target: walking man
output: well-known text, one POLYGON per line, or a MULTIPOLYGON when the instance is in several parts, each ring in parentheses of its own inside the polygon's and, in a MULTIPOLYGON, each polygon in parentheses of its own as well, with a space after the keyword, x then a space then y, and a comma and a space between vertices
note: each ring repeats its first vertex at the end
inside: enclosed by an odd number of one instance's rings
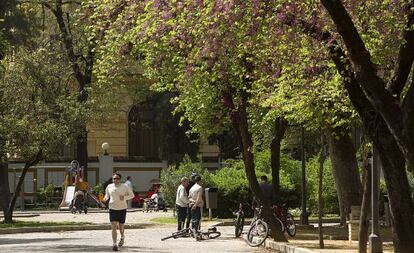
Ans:
POLYGON ((127 200, 132 199, 134 195, 131 189, 124 184, 121 183, 121 174, 115 172, 112 177, 113 183, 108 185, 105 191, 104 201, 109 200, 109 213, 112 231, 113 251, 118 251, 118 247, 122 247, 124 245, 125 239, 124 231, 125 225, 127 206, 127 200), (119 226, 121 236, 120 240, 117 245, 117 227, 119 226))
POLYGON ((191 188, 189 193, 189 197, 191 210, 192 224, 192 228, 194 232, 198 231, 200 222, 201 220, 201 207, 202 209, 204 203, 202 197, 203 190, 201 184, 201 177, 197 175, 194 179, 195 183, 191 188))
POLYGON ((186 177, 181 178, 181 183, 178 188, 176 194, 176 202, 178 221, 178 226, 177 230, 179 231, 184 228, 184 224, 187 216, 189 201, 186 189, 189 183, 189 179, 186 177))

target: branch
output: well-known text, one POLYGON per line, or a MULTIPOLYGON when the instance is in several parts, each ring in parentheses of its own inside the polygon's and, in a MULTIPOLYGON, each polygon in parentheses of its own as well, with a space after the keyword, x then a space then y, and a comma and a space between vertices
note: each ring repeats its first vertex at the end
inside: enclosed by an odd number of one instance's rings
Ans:
POLYGON ((297 20, 297 23, 293 22, 293 17, 288 18, 290 19, 285 20, 285 24, 291 26, 295 24, 299 25, 300 29, 307 35, 314 39, 323 43, 328 46, 329 55, 331 59, 334 63, 337 69, 343 80, 344 85, 354 106, 362 118, 368 111, 375 111, 368 99, 366 97, 359 85, 354 73, 352 70, 352 66, 349 60, 344 51, 340 46, 337 40, 333 38, 332 34, 327 31, 323 31, 320 27, 303 20, 297 20))
POLYGON ((348 13, 340 1, 328 0, 320 0, 329 13, 336 26, 339 33, 343 39, 350 54, 350 57, 354 65, 356 77, 359 81, 359 83, 375 107, 382 113, 388 112, 384 117, 388 122, 391 115, 394 119, 394 117, 402 114, 397 101, 385 88, 385 82, 376 74, 377 70, 370 58, 370 54, 366 48, 365 45, 356 29, 352 20, 348 13))
MULTIPOLYGON (((411 82, 411 84, 406 95, 405 95, 402 106, 404 119, 406 123, 406 130, 407 134, 412 135, 414 134, 412 130, 413 128, 414 130, 414 77, 413 75, 411 82)), ((414 139, 414 135, 410 138, 414 139)))
POLYGON ((80 69, 80 67, 77 61, 77 57, 74 52, 73 43, 73 42, 69 34, 68 30, 64 21, 63 15, 62 4, 62 0, 55 0, 56 5, 56 9, 54 9, 47 3, 43 3, 45 7, 46 7, 51 10, 55 17, 62 35, 62 40, 64 45, 75 77, 80 87, 80 90, 84 90, 83 89, 85 85, 84 80, 84 76, 80 69))
POLYGON ((10 201, 8 210, 10 217, 12 217, 14 208, 15 205, 18 197, 20 195, 21 189, 24 183, 24 179, 26 174, 30 167, 40 162, 44 158, 43 155, 43 151, 41 148, 37 153, 34 158, 25 163, 25 165, 23 169, 22 170, 18 183, 15 189, 11 200, 10 201))
POLYGON ((387 85, 387 90, 397 97, 400 97, 402 91, 406 83, 411 70, 414 59, 414 32, 413 28, 414 24, 414 1, 411 1, 407 6, 407 12, 408 14, 407 23, 402 35, 402 43, 400 46, 398 57, 398 61, 395 66, 393 75, 387 85))
POLYGON ((353 63, 357 80, 366 94, 371 103, 382 116, 404 155, 411 165, 414 165, 414 146, 409 134, 405 129, 406 125, 404 121, 402 109, 400 105, 400 101, 385 89, 385 82, 377 75, 375 67, 370 59, 370 55, 356 29, 347 11, 339 0, 320 0, 329 13, 336 26, 339 33, 343 39, 350 53, 350 57, 353 63))

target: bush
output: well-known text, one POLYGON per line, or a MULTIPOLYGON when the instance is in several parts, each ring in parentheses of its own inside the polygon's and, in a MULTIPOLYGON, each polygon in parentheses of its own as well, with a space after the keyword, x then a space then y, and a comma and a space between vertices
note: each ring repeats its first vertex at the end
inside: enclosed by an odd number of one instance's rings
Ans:
MULTIPOLYGON (((202 178, 204 188, 211 187, 218 187, 218 209, 214 211, 214 215, 221 217, 232 217, 232 212, 238 210, 238 203, 243 202, 251 203, 252 199, 252 195, 245 173, 243 160, 226 160, 227 166, 213 173, 201 167, 201 163, 192 163, 189 158, 185 158, 178 168, 171 167, 161 172, 161 189, 164 198, 168 205, 175 206, 176 190, 180 183, 181 178, 185 176, 190 177, 193 172, 198 173, 202 178)), ((301 198, 301 190, 300 181, 301 177, 300 170, 300 162, 294 160, 287 155, 281 154, 281 170, 280 174, 281 186, 281 202, 291 208, 296 208, 300 206, 301 198)), ((271 181, 270 155, 270 151, 264 151, 256 154, 256 174, 258 178, 265 174, 271 181)))
POLYGON ((232 212, 238 210, 238 203, 243 202, 251 202, 252 196, 248 186, 248 182, 245 174, 243 162, 239 160, 233 160, 231 161, 227 161, 228 167, 223 168, 212 175, 212 179, 213 183, 218 189, 218 199, 220 199, 219 206, 218 210, 215 211, 215 215, 222 217, 232 217, 232 212))
POLYGON ((92 193, 96 196, 98 196, 100 194, 105 194, 105 191, 104 191, 102 183, 100 183, 96 185, 92 188, 92 193))
MULTIPOLYGON (((334 214, 339 214, 339 206, 337 192, 335 186, 334 179, 332 173, 332 166, 329 158, 324 162, 322 194, 324 205, 323 211, 326 215, 327 213, 334 214)), ((309 160, 306 167, 307 179, 308 205, 312 213, 318 213, 318 174, 319 168, 318 157, 316 156, 309 160)))

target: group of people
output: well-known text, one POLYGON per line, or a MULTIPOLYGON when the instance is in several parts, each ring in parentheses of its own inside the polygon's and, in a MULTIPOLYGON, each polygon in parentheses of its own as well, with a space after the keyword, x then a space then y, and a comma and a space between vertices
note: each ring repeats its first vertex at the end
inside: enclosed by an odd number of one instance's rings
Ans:
POLYGON ((203 193, 201 182, 201 177, 193 172, 193 174, 190 181, 187 177, 183 177, 179 186, 176 193, 176 206, 177 210, 178 224, 177 229, 179 230, 184 229, 184 224, 188 229, 191 220, 191 227, 193 231, 197 231, 199 227, 201 219, 201 210, 204 204, 202 195, 203 193))
MULTIPOLYGON (((116 171, 112 177, 112 183, 108 184, 105 190, 105 194, 104 201, 108 201, 109 211, 109 216, 112 230, 113 250, 118 251, 119 247, 123 247, 125 240, 125 236, 124 232, 125 228, 126 212, 128 207, 127 202, 134 197, 129 176, 125 184, 121 182, 122 175, 116 171), (117 228, 119 227, 121 237, 119 241, 117 241, 117 228)), ((195 233, 199 229, 201 218, 201 211, 204 204, 203 199, 203 190, 200 176, 193 172, 191 179, 184 177, 181 179, 181 183, 178 187, 176 193, 176 204, 178 220, 177 230, 181 230, 189 227, 191 219, 191 228, 195 233)), ((267 182, 267 176, 262 176, 260 186, 266 198, 272 198, 272 193, 270 185, 267 182)))

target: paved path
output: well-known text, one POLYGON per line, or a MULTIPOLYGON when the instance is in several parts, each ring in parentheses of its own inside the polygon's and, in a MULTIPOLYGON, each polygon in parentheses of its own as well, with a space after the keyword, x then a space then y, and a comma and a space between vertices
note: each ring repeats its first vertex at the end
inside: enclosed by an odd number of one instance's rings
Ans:
MULTIPOLYGON (((200 253, 241 252, 248 252, 261 253, 270 251, 260 248, 252 248, 247 245, 243 239, 236 239, 233 235, 233 227, 219 227, 219 231, 222 232, 222 236, 216 239, 196 242, 193 238, 183 238, 161 241, 160 238, 168 235, 174 230, 174 226, 161 226, 159 227, 151 227, 144 229, 132 229, 126 231, 126 238, 125 247, 121 248, 121 252, 169 253, 181 253, 185 252, 200 253)), ((112 240, 110 231, 75 231, 73 232, 30 233, 26 234, 16 234, 0 235, 0 252, 4 253, 7 252, 106 252, 112 252, 111 249, 112 240)))

